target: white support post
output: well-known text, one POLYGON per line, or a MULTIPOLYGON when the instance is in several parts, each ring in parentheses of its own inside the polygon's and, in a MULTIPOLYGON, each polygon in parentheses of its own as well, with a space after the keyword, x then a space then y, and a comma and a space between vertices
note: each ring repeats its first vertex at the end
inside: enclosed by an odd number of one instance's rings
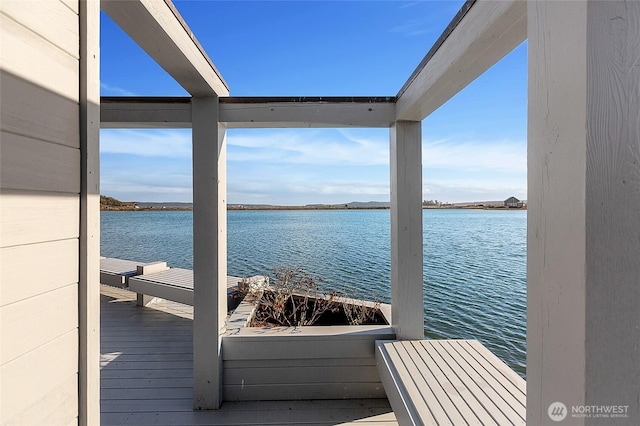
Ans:
POLYGON ((222 399, 222 378, 221 333, 224 326, 227 312, 226 281, 227 270, 226 227, 226 157, 225 129, 218 124, 218 97, 213 97, 192 98, 193 178, 193 226, 194 272, 194 310, 193 333, 194 357, 194 409, 199 410, 219 409, 222 399))
POLYGON ((96 0, 84 0, 79 2, 80 46, 80 83, 79 81, 81 173, 79 261, 79 287, 78 301, 79 313, 78 418, 78 425, 94 425, 100 423, 100 367, 99 363, 100 347, 100 213, 99 209, 100 181, 99 135, 100 123, 100 66, 99 49, 100 19, 100 2, 96 0))
POLYGON ((619 1, 595 2, 552 2, 528 1, 529 92, 528 159, 528 246, 527 424, 554 424, 548 412, 550 404, 561 401, 567 408, 566 424, 640 424, 640 304, 640 66, 640 3, 619 1), (614 407, 623 417, 613 419, 572 417, 574 406, 614 407))
POLYGON ((422 192, 422 156, 421 121, 398 121, 390 129, 391 210, 391 280, 392 302, 392 322, 398 339, 424 339, 423 272, 422 192))

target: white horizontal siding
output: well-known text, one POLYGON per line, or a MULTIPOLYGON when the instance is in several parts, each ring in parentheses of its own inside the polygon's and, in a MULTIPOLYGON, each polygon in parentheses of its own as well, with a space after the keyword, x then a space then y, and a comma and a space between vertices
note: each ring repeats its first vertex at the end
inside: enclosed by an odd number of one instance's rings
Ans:
POLYGON ((62 0, 60 1, 64 4, 71 10, 76 14, 79 14, 79 4, 78 0, 62 0))
POLYGON ((319 384, 315 383, 311 384, 304 383, 290 384, 244 385, 224 385, 223 395, 226 401, 264 401, 303 400, 316 400, 357 399, 377 399, 386 397, 383 385, 378 379, 372 382, 364 383, 331 382, 319 384))
POLYGON ((0 136, 2 140, 0 167, 0 252, 2 264, 0 275, 0 347, 1 379, 0 424, 77 424, 79 411, 78 374, 79 356, 78 303, 81 170, 79 96, 80 85, 79 62, 80 49, 78 4, 76 0, 9 1, 0 2, 0 84, 2 88, 0 111, 0 136))
MULTIPOLYGON (((71 194, 4 191, 0 193, 2 200, 0 207, 0 244, 4 247, 68 239, 77 239, 79 235, 79 194, 71 194)), ((40 259, 30 259, 35 262, 40 259)))
POLYGON ((78 301, 77 284, 74 283, 50 292, 45 293, 25 300, 7 305, 0 308, 0 332, 3 337, 0 348, 0 363, 4 364, 57 338, 76 327, 78 318, 78 301))
POLYGON ((0 307, 45 293, 78 281, 78 239, 70 239, 36 244, 22 245, 0 249, 0 259, 2 259, 2 267, 0 271, 0 307))
MULTIPOLYGON (((2 414, 2 422, 10 423, 14 417, 34 406, 39 401, 57 388, 64 381, 76 376, 78 363, 77 352, 78 338, 78 333, 75 329, 54 340, 27 353, 16 359, 1 366, 0 370, 2 378, 0 386, 2 397, 0 404, 0 410, 2 414)), ((77 412, 77 406, 73 411, 77 412)))
POLYGON ((0 70, 0 84, 2 91, 0 114, 3 131, 69 146, 79 149, 79 107, 76 99, 71 99, 61 96, 30 82, 24 80, 6 72, 0 70))
MULTIPOLYGON (((4 71, 10 73, 45 89, 69 99, 79 100, 79 62, 77 58, 62 50, 57 46, 37 33, 39 29, 48 26, 55 29, 64 25, 59 21, 52 25, 49 20, 36 21, 37 26, 33 31, 29 28, 11 18, 4 13, 0 13, 0 23, 2 43, 2 50, 0 50, 0 60, 4 71)), ((39 7, 39 2, 28 3, 26 7, 21 1, 26 14, 32 14, 39 7)), ((72 25, 75 21, 76 29, 78 28, 78 15, 69 14, 72 19, 68 20, 67 25, 72 25)), ((61 3, 57 3, 60 9, 68 9, 61 3)))
POLYGON ((32 7, 24 7, 24 1, 20 0, 5 0, 0 5, 0 11, 11 19, 17 22, 45 40, 46 40, 73 58, 79 59, 79 48, 78 25, 77 20, 78 12, 73 10, 68 7, 61 7, 60 1, 54 0, 29 0, 32 7), (42 25, 41 22, 48 22, 57 23, 57 25, 42 25))
POLYGON ((78 378, 76 373, 66 378, 49 392, 26 409, 12 417, 7 423, 7 426, 17 426, 22 425, 26 426, 41 425, 77 425, 77 415, 73 414, 76 410, 78 397, 78 378))
POLYGON ((228 385, 277 384, 294 384, 299 383, 301 375, 305 375, 305 383, 310 384, 314 383, 318 384, 325 383, 331 378, 340 378, 341 381, 347 383, 370 382, 377 377, 376 367, 371 365, 367 366, 341 365, 327 366, 320 360, 314 365, 291 367, 287 360, 283 360, 279 366, 272 366, 268 368, 252 367, 254 368, 227 368, 224 372, 224 383, 228 385))
POLYGON ((245 328, 240 335, 225 336, 222 344, 224 379, 224 399, 231 401, 327 399, 360 398, 385 398, 385 393, 375 366, 374 343, 376 339, 396 337, 390 327, 353 326, 335 326, 331 327, 306 327, 299 332, 309 335, 292 334, 290 329, 272 330, 268 336, 261 336, 254 330, 245 328))
POLYGON ((66 146, 49 143, 43 141, 1 131, 0 136, 2 143, 0 150, 0 178, 4 189, 17 189, 75 193, 80 193, 80 183, 78 179, 80 172, 80 150, 66 146))
MULTIPOLYGON (((256 333, 252 335, 225 336, 223 346, 223 360, 252 360, 307 359, 342 358, 373 358, 375 353, 373 342, 393 335, 393 330, 389 327, 379 327, 375 330, 365 331, 368 326, 334 326, 330 327, 305 327, 304 335, 291 333, 291 329, 286 328, 261 336, 256 333), (347 330, 352 327, 352 331, 347 330)), ((248 334, 254 330, 246 329, 248 334)), ((261 329, 260 333, 265 334, 261 329)))

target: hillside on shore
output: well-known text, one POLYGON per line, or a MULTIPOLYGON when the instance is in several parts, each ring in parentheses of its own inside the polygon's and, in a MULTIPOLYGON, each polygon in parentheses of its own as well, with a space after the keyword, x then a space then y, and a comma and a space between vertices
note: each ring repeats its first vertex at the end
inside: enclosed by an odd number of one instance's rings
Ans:
MULTIPOLYGON (((327 210, 364 209, 368 210, 375 209, 390 209, 390 203, 373 201, 367 202, 359 202, 356 201, 342 204, 314 204, 295 206, 286 206, 259 204, 229 204, 227 210, 327 210)), ((100 195, 100 210, 123 211, 154 211, 165 210, 174 211, 192 210, 194 204, 181 202, 129 202, 121 201, 111 197, 100 195)), ((422 203, 424 209, 509 209, 504 206, 504 201, 495 201, 473 202, 449 204, 437 203, 437 204, 426 201, 422 203)), ((524 201, 524 206, 516 208, 510 208, 510 210, 526 210, 526 201, 524 201)))

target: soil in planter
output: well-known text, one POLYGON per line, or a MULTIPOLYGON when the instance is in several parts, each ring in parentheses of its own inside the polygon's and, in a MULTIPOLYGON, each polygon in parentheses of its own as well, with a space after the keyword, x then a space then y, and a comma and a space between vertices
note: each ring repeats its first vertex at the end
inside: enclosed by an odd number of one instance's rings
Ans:
MULTIPOLYGON (((333 306, 322 313, 312 325, 314 326, 352 325, 345 311, 344 306, 340 303, 336 302, 333 306)), ((273 319, 268 307, 262 305, 258 305, 254 318, 249 326, 254 327, 269 327, 286 326, 289 324, 283 324, 273 319)), ((384 316, 377 308, 364 308, 370 310, 375 310, 375 312, 371 313, 365 321, 359 323, 358 325, 389 325, 384 316)), ((286 302, 285 313, 291 314, 292 310, 292 304, 290 300, 286 302)), ((307 309, 310 313, 313 308, 313 302, 311 299, 307 304, 307 309)), ((301 300, 297 300, 297 303, 301 303, 301 300)))

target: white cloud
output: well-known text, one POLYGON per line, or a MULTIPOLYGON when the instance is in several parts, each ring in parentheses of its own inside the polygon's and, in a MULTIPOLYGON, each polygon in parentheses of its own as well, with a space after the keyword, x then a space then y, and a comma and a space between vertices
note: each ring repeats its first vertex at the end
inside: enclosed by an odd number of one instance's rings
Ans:
POLYGON ((388 145, 388 138, 370 138, 358 136, 356 133, 332 130, 316 131, 302 130, 293 132, 291 131, 230 134, 227 139, 230 149, 229 160, 249 162, 255 161, 260 162, 321 165, 325 164, 338 165, 387 165, 389 160, 388 145), (232 152, 231 147, 244 148, 232 152))
POLYGON ((449 140, 440 140, 438 141, 423 141, 423 167, 449 169, 463 171, 478 171, 485 170, 494 172, 502 171, 527 173, 526 143, 522 142, 501 141, 493 142, 468 142, 456 143, 449 140))
POLYGON ((127 154, 146 157, 191 157, 191 135, 190 130, 132 130, 130 129, 122 130, 102 129, 100 135, 100 152, 104 154, 127 154))
POLYGON ((503 200, 512 195, 522 199, 526 199, 527 189, 526 175, 521 178, 516 178, 506 179, 502 174, 498 174, 494 177, 490 176, 446 179, 423 179, 423 199, 436 199, 446 202, 458 202, 491 201, 503 200))
MULTIPOLYGON (((230 131, 228 138, 228 179, 229 203, 306 204, 320 202, 334 203, 369 200, 389 201, 389 151, 387 131, 340 129, 291 129, 293 130, 230 131)), ((465 141, 456 143, 453 139, 423 140, 423 198, 454 202, 503 199, 511 195, 526 199, 526 143, 505 140, 484 142, 465 141)), ((132 155, 126 161, 120 157, 105 157, 102 186, 109 192, 127 194, 138 200, 188 201, 191 197, 191 138, 189 130, 116 130, 106 129, 101 132, 101 153, 132 155)))
POLYGON ((318 203, 340 203, 354 201, 389 201, 389 186, 387 182, 376 182, 352 180, 338 181, 301 181, 269 180, 265 181, 240 179, 235 181, 230 179, 228 186, 229 203, 262 203, 277 204, 300 205, 318 203))
MULTIPOLYGON (((336 165, 349 165, 368 166, 389 164, 389 148, 387 136, 370 135, 344 129, 310 130, 303 129, 294 131, 257 131, 238 134, 230 133, 227 139, 229 150, 228 160, 249 163, 336 165)), ((517 141, 471 141, 457 142, 447 139, 433 141, 423 140, 423 167, 467 171, 489 170, 493 171, 526 172, 526 143, 517 141)), ((106 129, 101 131, 101 152, 154 157, 191 157, 191 135, 189 130, 116 130, 106 129)))
POLYGON ((119 87, 113 86, 103 82, 100 82, 101 95, 106 96, 135 96, 135 93, 125 89, 119 87))
MULTIPOLYGON (((399 34, 405 37, 410 37, 427 34, 431 33, 432 31, 425 20, 414 19, 403 24, 394 27, 390 29, 390 32, 399 34)), ((413 6, 418 3, 407 5, 407 7, 413 6)))

